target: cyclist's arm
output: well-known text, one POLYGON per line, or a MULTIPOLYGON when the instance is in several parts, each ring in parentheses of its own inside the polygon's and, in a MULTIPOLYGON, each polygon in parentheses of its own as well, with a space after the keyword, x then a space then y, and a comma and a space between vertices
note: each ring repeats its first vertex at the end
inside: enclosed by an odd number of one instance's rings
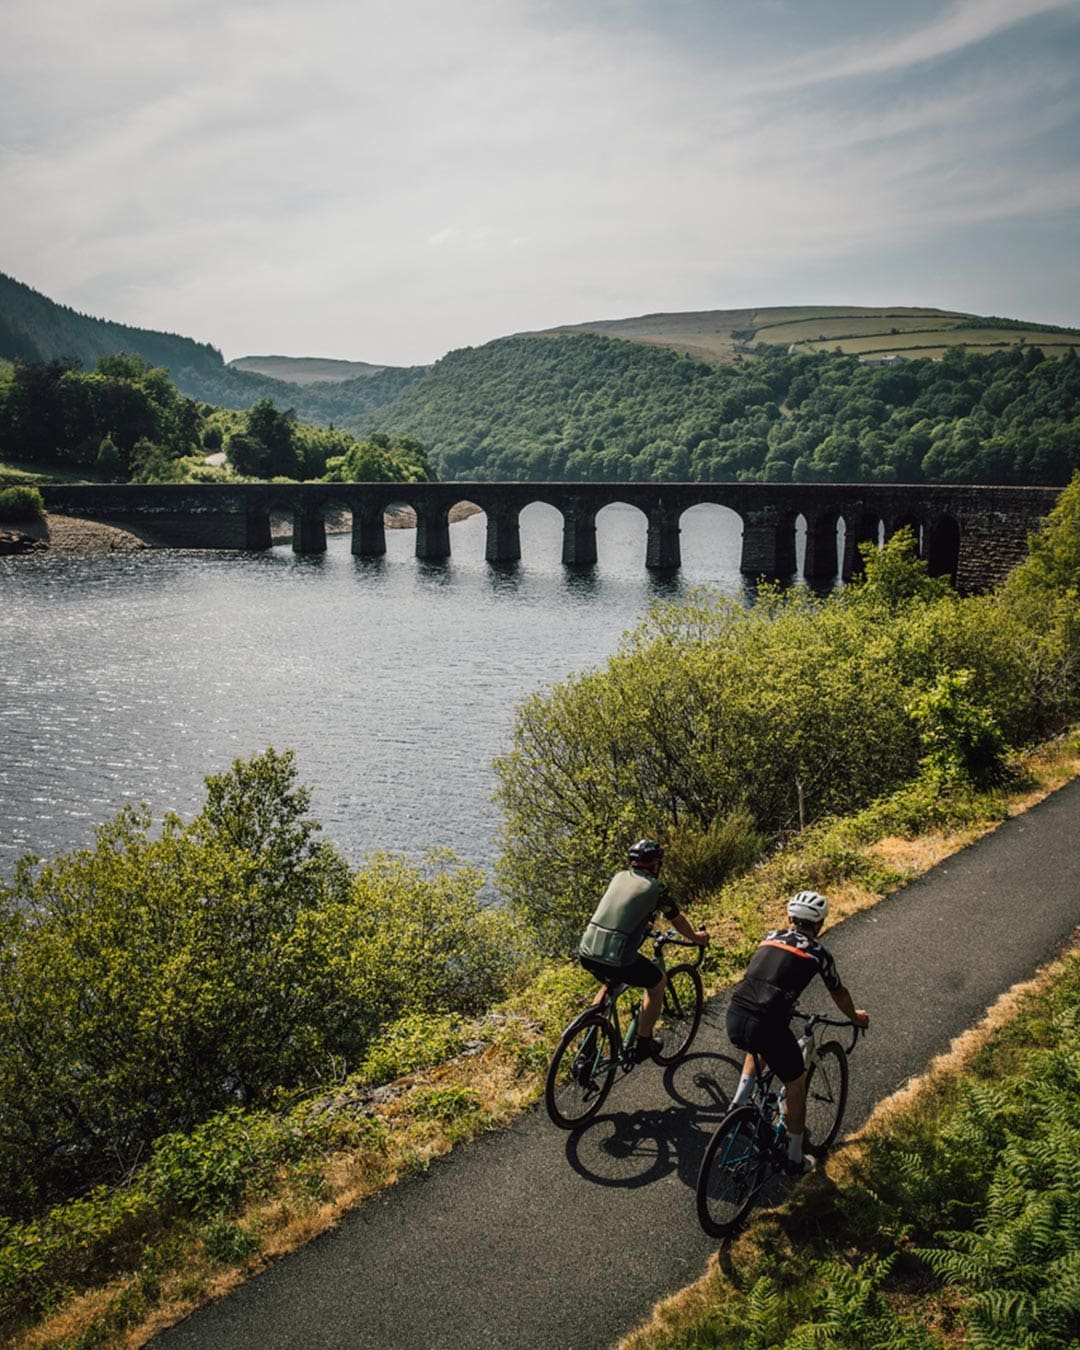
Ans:
POLYGON ((843 1015, 857 1026, 866 1028, 869 1022, 869 1016, 865 1010, 857 1010, 847 989, 842 984, 829 991, 834 1002, 843 1015))
POLYGON ((671 920, 674 927, 682 936, 700 946, 706 946, 709 942, 709 934, 704 930, 694 930, 685 915, 680 911, 671 920))

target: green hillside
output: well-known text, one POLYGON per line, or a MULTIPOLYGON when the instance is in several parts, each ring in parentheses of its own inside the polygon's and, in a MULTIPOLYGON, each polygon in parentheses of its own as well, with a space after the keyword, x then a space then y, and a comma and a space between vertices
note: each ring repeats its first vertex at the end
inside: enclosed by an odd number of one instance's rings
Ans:
POLYGON ((166 369, 181 392, 195 401, 243 411, 265 400, 312 426, 331 426, 365 437, 376 431, 414 438, 430 448, 439 476, 463 479, 866 481, 953 481, 1060 484, 1080 463, 1080 331, 932 308, 813 306, 655 314, 514 336, 450 353, 432 367, 390 367, 317 358, 246 357, 229 364, 208 344, 82 316, 0 275, 0 358, 94 366, 100 357, 122 349, 166 369))
POLYGON ((802 306, 660 314, 558 327, 531 336, 589 333, 669 348, 705 360, 733 361, 738 356, 751 356, 765 347, 782 345, 801 352, 836 351, 868 357, 895 355, 940 356, 950 347, 963 343, 967 350, 988 353, 1010 347, 1020 341, 1040 347, 1047 355, 1059 355, 1066 347, 1080 345, 1080 331, 925 307, 802 306))
POLYGON ((1040 348, 1019 343, 987 355, 954 346, 942 357, 873 364, 849 355, 791 353, 786 346, 758 347, 758 356, 725 364, 681 355, 669 347, 581 334, 511 338, 451 353, 379 414, 380 429, 416 438, 429 447, 441 478, 666 481, 934 481, 1064 484, 1080 462, 1080 358, 1071 347, 1061 359, 1047 359, 1040 348))
POLYGON ((242 411, 268 397, 280 409, 292 408, 303 422, 322 424, 332 423, 351 430, 365 430, 373 413, 424 373, 425 367, 365 367, 365 363, 347 363, 350 377, 332 384, 308 386, 225 363, 219 349, 182 336, 132 327, 83 315, 0 273, 0 357, 34 363, 61 362, 92 371, 100 358, 122 353, 141 356, 153 365, 165 368, 181 392, 192 399, 242 411))

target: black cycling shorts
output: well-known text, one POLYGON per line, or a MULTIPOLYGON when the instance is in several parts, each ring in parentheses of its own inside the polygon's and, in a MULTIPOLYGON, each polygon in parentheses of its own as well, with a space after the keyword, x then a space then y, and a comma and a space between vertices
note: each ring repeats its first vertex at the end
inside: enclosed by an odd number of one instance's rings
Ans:
POLYGON ((579 956, 580 964, 598 979, 607 984, 622 983, 646 989, 652 989, 663 977, 661 969, 652 961, 639 953, 634 961, 626 966, 614 966, 600 962, 585 956, 579 956))
POLYGON ((796 1037, 790 1028, 786 1015, 763 1016, 732 1002, 728 1007, 726 1017, 726 1028, 729 1039, 738 1048, 761 1056, 781 1081, 786 1084, 800 1077, 805 1069, 802 1054, 796 1037))

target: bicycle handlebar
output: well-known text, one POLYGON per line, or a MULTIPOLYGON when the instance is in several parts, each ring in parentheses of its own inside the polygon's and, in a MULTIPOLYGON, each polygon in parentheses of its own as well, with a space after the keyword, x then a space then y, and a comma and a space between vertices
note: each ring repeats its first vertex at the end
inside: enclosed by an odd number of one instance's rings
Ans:
POLYGON ((693 963, 696 967, 701 965, 705 954, 705 947, 698 943, 680 936, 672 929, 664 933, 655 933, 651 934, 655 949, 659 952, 665 945, 671 945, 695 948, 697 954, 693 963))
POLYGON ((804 1023, 806 1030, 810 1030, 812 1026, 822 1025, 851 1028, 852 1032, 851 1042, 844 1048, 847 1054, 852 1053, 859 1039, 860 1035, 865 1034, 866 1028, 859 1026, 848 1019, 840 1019, 832 1018, 820 1013, 805 1013, 795 1009, 793 1015, 799 1017, 804 1023))

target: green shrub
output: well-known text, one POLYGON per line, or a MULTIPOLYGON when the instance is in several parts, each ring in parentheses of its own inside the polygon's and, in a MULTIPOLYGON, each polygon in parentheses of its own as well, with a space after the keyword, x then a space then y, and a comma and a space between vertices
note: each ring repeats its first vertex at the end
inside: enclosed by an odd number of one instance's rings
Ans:
POLYGON ((0 521, 16 522, 21 521, 34 521, 42 518, 44 514, 44 501, 38 488, 22 485, 0 488, 0 521))
POLYGON ((214 1262, 227 1266, 238 1264, 256 1252, 259 1247, 258 1240, 250 1230, 222 1216, 217 1216, 204 1226, 201 1232, 202 1241, 208 1257, 214 1262))
POLYGON ((466 1041, 458 1017, 415 1011, 404 1016, 383 1031, 377 1038, 365 1057, 360 1069, 360 1077, 370 1084, 383 1084, 418 1069, 443 1062, 461 1051, 466 1041))
POLYGON ((450 1086, 416 1090, 410 1095, 409 1106, 414 1114, 427 1118, 447 1122, 476 1113, 482 1104, 479 1095, 471 1089, 460 1086, 450 1086))
POLYGON ((174 1137, 162 1157, 175 1157, 180 1175, 201 1165, 204 1147, 226 1169, 232 1135, 210 1119, 235 1103, 256 1108, 278 1103, 280 1092, 318 1086, 355 1070, 386 1027, 411 1014, 427 1022, 385 1037, 371 1070, 391 1075, 458 1042, 457 1019, 482 1010, 500 996, 524 949, 510 915, 481 904, 482 873, 439 858, 427 875, 397 859, 376 856, 355 876, 331 847, 317 839, 318 825, 306 815, 309 793, 296 785, 293 756, 269 751, 207 780, 207 803, 189 825, 169 815, 155 836, 146 811, 128 810, 99 830, 95 847, 40 867, 24 859, 11 886, 0 885, 0 979, 7 994, 0 1010, 0 1210, 24 1216, 88 1183, 122 1176, 163 1135, 174 1137))
POLYGON ((1005 741, 992 713, 968 696, 975 677, 969 669, 942 673, 932 687, 913 701, 909 710, 919 729, 923 750, 923 766, 933 776, 946 781, 965 777, 978 787, 986 787, 1003 782, 1007 774, 1005 741))

